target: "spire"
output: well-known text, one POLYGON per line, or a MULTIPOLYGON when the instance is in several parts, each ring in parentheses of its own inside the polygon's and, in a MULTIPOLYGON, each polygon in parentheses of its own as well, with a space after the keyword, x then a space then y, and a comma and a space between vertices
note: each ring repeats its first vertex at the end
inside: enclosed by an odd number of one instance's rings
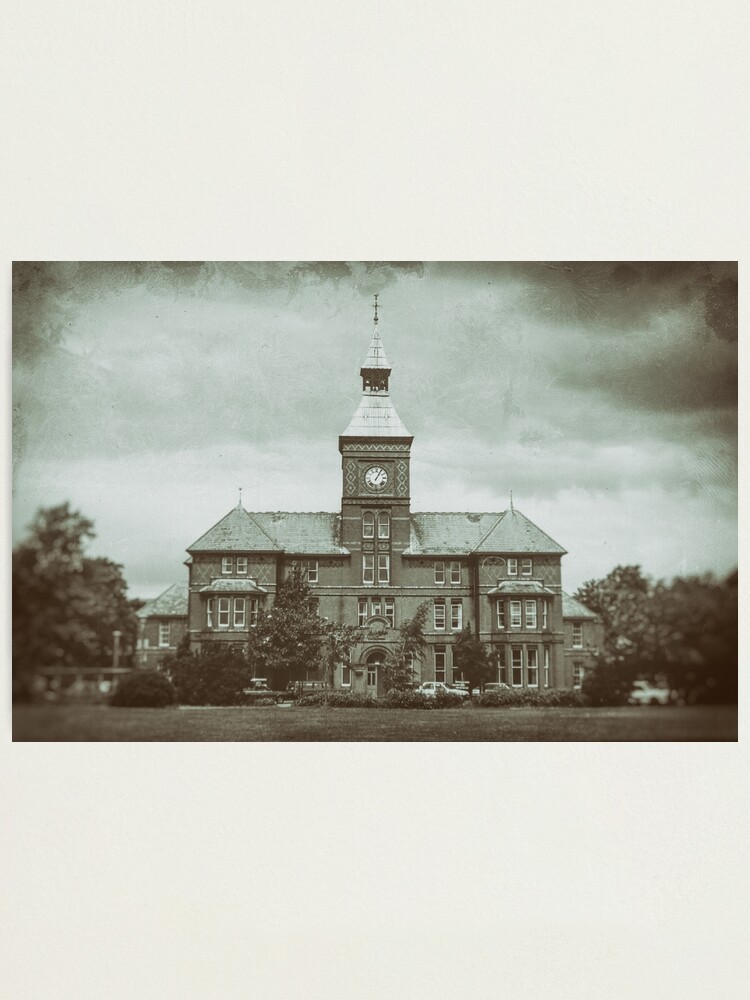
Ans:
POLYGON ((342 436, 412 437, 401 421, 390 400, 389 377, 392 369, 385 352, 378 328, 378 294, 375 294, 374 313, 374 327, 367 353, 360 371, 362 382, 362 400, 349 425, 342 436))
POLYGON ((512 490, 510 490, 510 511, 514 514, 513 496, 512 490))
POLYGON ((242 509, 242 495, 243 487, 238 487, 239 491, 238 508, 242 509))

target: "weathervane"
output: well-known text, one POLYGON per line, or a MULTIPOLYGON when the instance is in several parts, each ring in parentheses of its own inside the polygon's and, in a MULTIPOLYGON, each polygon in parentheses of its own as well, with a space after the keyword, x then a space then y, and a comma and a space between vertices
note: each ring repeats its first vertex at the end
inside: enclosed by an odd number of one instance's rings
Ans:
POLYGON ((510 490, 510 508, 511 512, 514 512, 513 497, 512 490, 510 490))
POLYGON ((374 308, 374 322, 376 326, 378 322, 378 293, 375 293, 374 296, 375 301, 374 308))
POLYGON ((239 486, 238 491, 239 489, 239 494, 238 507, 242 507, 242 492, 243 488, 239 486))

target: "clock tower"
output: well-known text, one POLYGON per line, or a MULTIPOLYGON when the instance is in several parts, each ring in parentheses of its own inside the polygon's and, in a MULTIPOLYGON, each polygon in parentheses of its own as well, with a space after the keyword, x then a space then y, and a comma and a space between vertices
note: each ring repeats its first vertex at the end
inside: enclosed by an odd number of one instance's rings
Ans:
POLYGON ((378 307, 376 294, 373 335, 360 373, 362 380, 362 398, 348 426, 339 438, 343 477, 342 500, 342 543, 354 556, 362 555, 362 583, 377 586, 394 585, 400 561, 392 558, 410 545, 410 449, 413 438, 398 416, 390 397, 389 381, 391 370, 378 330, 378 307))

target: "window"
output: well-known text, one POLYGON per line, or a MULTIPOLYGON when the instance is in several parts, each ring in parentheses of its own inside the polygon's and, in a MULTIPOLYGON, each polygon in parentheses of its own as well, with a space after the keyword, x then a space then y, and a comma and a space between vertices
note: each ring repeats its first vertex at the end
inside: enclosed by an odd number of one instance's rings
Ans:
POLYGON ((451 584, 461 584, 461 564, 457 561, 451 561, 450 566, 450 580, 451 584))
POLYGON ((521 611, 521 601, 510 601, 510 628, 522 628, 521 611))
POLYGON ((550 647, 545 645, 543 650, 544 656, 544 687, 549 688, 550 676, 549 672, 550 670, 550 647))
POLYGON ((436 681, 445 682, 446 676, 446 646, 434 646, 434 678, 436 681))
POLYGON ((246 575, 248 570, 248 561, 247 557, 237 557, 236 562, 236 568, 237 574, 246 575))
POLYGON ((537 608, 535 600, 527 600, 525 603, 526 627, 528 629, 536 629, 537 625, 537 608))
POLYGON ((542 629, 547 629, 548 625, 548 601, 541 601, 542 611, 542 629))
POLYGON ((572 642, 573 648, 583 648, 583 633, 582 631, 583 627, 581 623, 574 623, 572 629, 572 642))
POLYGON ((384 599, 384 614, 389 623, 392 628, 395 627, 395 603, 393 599, 384 599))
POLYGON ((230 623, 230 607, 231 603, 229 598, 220 598, 218 601, 218 628, 228 628, 230 623))
POLYGON ((347 665, 342 665, 342 672, 341 683, 342 687, 351 687, 351 667, 347 665))
POLYGON ((234 604, 233 627, 244 629, 246 617, 245 600, 244 598, 234 598, 234 604))
POLYGON ((537 647, 527 647, 527 683, 529 687, 538 687, 538 652, 537 647))
POLYGON ((438 631, 444 631, 446 622, 446 612, 445 603, 435 601, 433 609, 434 625, 434 629, 438 631))
POLYGON ((370 614, 373 616, 381 616, 382 612, 381 599, 378 597, 373 597, 371 601, 370 608, 370 614))
POLYGON ((253 627, 257 626, 259 609, 259 603, 257 599, 249 599, 249 625, 253 627))
POLYGON ((496 646, 495 656, 497 671, 497 681, 501 683, 506 683, 506 671, 505 648, 504 646, 496 646))
POLYGON ((389 584, 390 568, 390 556, 386 554, 378 554, 378 583, 389 584))
POLYGON ((505 627, 505 601, 498 599, 496 603, 497 621, 497 626, 498 630, 503 630, 505 627))
POLYGON ((462 613, 462 602, 459 600, 455 600, 451 602, 451 630, 455 631, 459 631, 463 628, 462 613))
POLYGON ((526 576, 531 576, 533 567, 532 560, 531 558, 525 558, 521 560, 521 575, 526 576))
POLYGON ((363 584, 374 584, 374 554, 363 554, 363 584))
POLYGON ((584 672, 583 664, 579 661, 574 661, 573 666, 573 685, 576 690, 581 688, 584 672))
POLYGON ((227 575, 232 573, 232 568, 233 560, 231 556, 222 557, 222 574, 227 575))
POLYGON ((367 687, 376 687, 377 681, 377 664, 367 664, 367 687))
POLYGON ((365 625, 368 617, 368 603, 366 598, 358 598, 358 625, 361 627, 365 625))
POLYGON ((513 647, 511 651, 511 683, 513 687, 521 687, 523 684, 523 651, 521 647, 513 647))
POLYGON ((375 523, 374 514, 371 512, 364 512, 362 520, 362 532, 363 538, 368 539, 374 538, 374 527, 375 523))
POLYGON ((170 626, 169 622, 159 622, 159 646, 162 647, 169 646, 170 636, 170 626))
POLYGON ((206 627, 209 629, 213 628, 213 599, 208 599, 206 606, 206 627))
POLYGON ((318 560, 308 560, 306 565, 307 573, 307 583, 318 583, 318 560))
POLYGON ((445 584, 445 564, 441 561, 436 561, 434 565, 434 582, 437 584, 445 584))
POLYGON ((378 516, 378 539, 388 539, 390 536, 390 515, 386 512, 381 512, 378 516))
POLYGON ((518 576, 518 562, 517 558, 508 558, 507 563, 507 574, 510 576, 518 576))

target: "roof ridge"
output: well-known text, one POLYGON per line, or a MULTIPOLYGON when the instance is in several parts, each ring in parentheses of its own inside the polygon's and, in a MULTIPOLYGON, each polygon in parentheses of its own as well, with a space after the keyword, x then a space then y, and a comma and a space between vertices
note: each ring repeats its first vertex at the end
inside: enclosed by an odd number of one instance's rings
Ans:
POLYGON ((479 548, 500 523, 507 513, 507 508, 506 511, 502 512, 490 528, 471 551, 476 552, 479 548))

